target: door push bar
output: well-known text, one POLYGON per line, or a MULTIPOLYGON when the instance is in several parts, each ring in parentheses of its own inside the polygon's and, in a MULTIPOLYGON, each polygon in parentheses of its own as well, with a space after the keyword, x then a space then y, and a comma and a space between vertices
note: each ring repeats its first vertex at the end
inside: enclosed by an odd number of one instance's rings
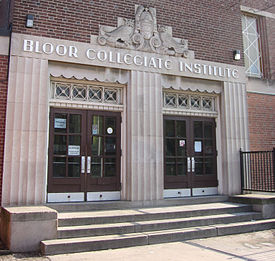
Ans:
POLYGON ((195 158, 193 157, 187 157, 187 171, 190 172, 190 171, 195 172, 195 158))
POLYGON ((193 156, 191 160, 192 162, 191 166, 192 164, 192 172, 195 172, 195 158, 193 156))
MULTIPOLYGON (((81 173, 84 174, 85 174, 85 164, 86 158, 87 157, 83 156, 81 158, 81 173)), ((90 174, 91 172, 91 158, 89 155, 87 158, 87 174, 90 174)))
POLYGON ((89 155, 87 158, 87 174, 90 174, 91 172, 91 158, 89 155))
POLYGON ((84 174, 85 172, 85 156, 82 156, 81 159, 81 173, 84 174))

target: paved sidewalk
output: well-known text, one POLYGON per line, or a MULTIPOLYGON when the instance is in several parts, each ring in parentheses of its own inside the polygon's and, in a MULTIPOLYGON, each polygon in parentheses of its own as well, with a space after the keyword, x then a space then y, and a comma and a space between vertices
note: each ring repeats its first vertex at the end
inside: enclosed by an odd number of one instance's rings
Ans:
POLYGON ((35 261, 89 261, 152 261, 180 261, 184 260, 193 261, 216 261, 231 260, 235 261, 239 260, 258 261, 271 261, 275 260, 275 230, 264 231, 244 234, 218 237, 180 242, 168 243, 127 248, 122 249, 108 250, 93 252, 89 252, 74 254, 59 255, 44 257, 40 257, 34 254, 19 254, 0 256, 0 260, 35 261))

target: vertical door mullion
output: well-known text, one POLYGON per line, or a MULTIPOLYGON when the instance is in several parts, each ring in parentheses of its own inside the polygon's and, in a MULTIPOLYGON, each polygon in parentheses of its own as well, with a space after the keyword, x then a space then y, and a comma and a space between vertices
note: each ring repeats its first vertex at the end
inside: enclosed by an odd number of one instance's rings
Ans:
POLYGON ((105 142, 106 137, 105 134, 105 115, 101 116, 103 117, 103 128, 102 132, 103 148, 103 153, 101 158, 102 170, 102 174, 101 178, 104 178, 105 176, 105 156, 106 158, 105 151, 106 153, 105 142))
POLYGON ((178 169, 178 162, 177 147, 177 128, 176 130, 177 126, 177 122, 178 121, 174 120, 174 135, 173 139, 175 147, 174 145, 174 156, 175 154, 174 158, 176 166, 176 176, 179 176, 178 169))
POLYGON ((188 172, 188 186, 191 190, 191 196, 192 194, 193 181, 193 177, 194 173, 192 171, 192 157, 194 157, 193 145, 194 143, 194 137, 193 133, 194 129, 194 122, 192 118, 190 117, 186 119, 186 123, 187 127, 186 126, 187 132, 187 154, 190 159, 190 172, 188 172))
POLYGON ((69 165, 68 157, 68 153, 69 137, 69 117, 70 113, 66 113, 66 159, 65 163, 66 161, 65 167, 66 165, 66 176, 68 179, 68 163, 69 165))
POLYGON ((119 173, 121 157, 121 151, 120 132, 121 134, 120 125, 120 115, 117 115, 116 118, 116 122, 115 129, 116 127, 115 134, 116 132, 115 138, 116 136, 116 176, 118 185, 119 187, 120 181, 120 177, 119 173))
POLYGON ((85 158, 84 171, 83 175, 82 173, 80 174, 81 184, 82 190, 84 194, 84 200, 87 201, 87 179, 88 181, 87 174, 87 161, 88 149, 87 144, 88 144, 87 140, 89 140, 89 135, 90 135, 87 124, 87 121, 89 126, 88 118, 88 114, 87 111, 82 111, 81 118, 81 150, 80 157, 84 156, 85 158))

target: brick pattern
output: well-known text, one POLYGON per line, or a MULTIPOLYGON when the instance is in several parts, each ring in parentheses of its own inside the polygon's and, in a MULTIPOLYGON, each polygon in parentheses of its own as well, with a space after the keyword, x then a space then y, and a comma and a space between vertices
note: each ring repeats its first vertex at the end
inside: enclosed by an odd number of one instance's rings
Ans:
POLYGON ((272 150, 275 146, 275 96, 273 95, 264 95, 260 94, 248 93, 248 109, 249 125, 250 147, 251 150, 262 151, 268 150, 272 150))
POLYGON ((173 35, 180 38, 189 39, 189 50, 194 50, 196 58, 199 59, 238 65, 243 65, 243 60, 234 62, 232 53, 234 49, 242 49, 241 16, 239 5, 239 0, 215 1, 217 0, 191 0, 187 1, 177 0, 153 0, 149 1, 141 0, 67 0, 54 0, 50 1, 42 0, 33 1, 21 0, 15 0, 13 27, 13 32, 42 36, 85 42, 90 42, 90 34, 97 35, 98 33, 99 24, 113 26, 117 25, 117 17, 122 17, 130 19, 134 19, 134 10, 135 4, 140 4, 154 6, 157 10, 157 18, 158 24, 172 26, 173 30, 173 35), (34 28, 30 29, 25 27, 26 14, 35 14, 34 28))
POLYGON ((8 61, 8 56, 1 56, 0 54, 0 201, 1 203, 2 187, 3 168, 4 152, 5 131, 6 108, 7 100, 7 87, 8 83, 7 79, 8 61))

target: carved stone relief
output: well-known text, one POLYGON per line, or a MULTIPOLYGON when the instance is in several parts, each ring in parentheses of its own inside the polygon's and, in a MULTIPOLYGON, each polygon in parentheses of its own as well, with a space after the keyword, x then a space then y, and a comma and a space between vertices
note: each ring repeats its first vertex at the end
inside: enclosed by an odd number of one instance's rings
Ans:
POLYGON ((116 28, 108 26, 100 26, 97 40, 98 44, 121 48, 144 51, 183 57, 188 58, 194 57, 194 52, 188 50, 188 41, 184 39, 180 39, 172 37, 172 31, 171 27, 157 25, 156 9, 151 7, 146 7, 139 5, 141 6, 136 6, 135 19, 134 21, 129 19, 119 19, 118 26, 116 28))

